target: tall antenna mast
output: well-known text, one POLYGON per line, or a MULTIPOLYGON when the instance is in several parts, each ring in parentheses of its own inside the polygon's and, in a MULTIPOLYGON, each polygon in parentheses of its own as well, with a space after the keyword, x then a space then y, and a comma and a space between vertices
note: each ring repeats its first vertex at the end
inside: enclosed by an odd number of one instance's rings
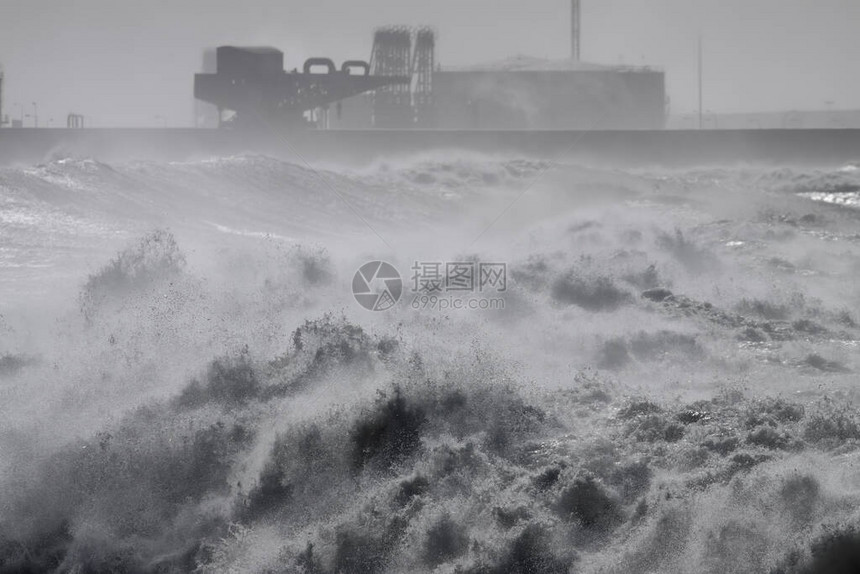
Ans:
POLYGON ((581 42, 580 38, 581 30, 581 11, 580 0, 571 0, 571 58, 575 61, 580 61, 581 49, 581 42))
POLYGON ((702 35, 700 32, 698 39, 698 118, 699 130, 703 129, 703 46, 702 35))

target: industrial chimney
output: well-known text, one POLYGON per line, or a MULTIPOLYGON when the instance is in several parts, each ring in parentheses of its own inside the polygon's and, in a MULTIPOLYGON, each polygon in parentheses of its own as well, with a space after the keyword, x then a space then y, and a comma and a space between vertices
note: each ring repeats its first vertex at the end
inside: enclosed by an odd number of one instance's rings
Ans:
POLYGON ((580 33, 581 13, 580 0, 571 0, 571 58, 575 61, 580 61, 580 33))

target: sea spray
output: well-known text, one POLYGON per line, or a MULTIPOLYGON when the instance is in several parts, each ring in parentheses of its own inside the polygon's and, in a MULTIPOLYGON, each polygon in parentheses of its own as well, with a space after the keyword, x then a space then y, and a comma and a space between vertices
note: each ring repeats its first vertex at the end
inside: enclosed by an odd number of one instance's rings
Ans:
POLYGON ((283 572, 785 572, 835 571, 857 559, 857 478, 853 472, 860 436, 856 395, 857 295, 851 288, 860 269, 855 211, 812 194, 851 195, 852 172, 737 169, 616 173, 560 164, 532 188, 532 179, 551 166, 534 160, 442 155, 349 171, 331 165, 321 176, 343 193, 341 199, 304 166, 255 155, 186 163, 57 161, 36 168, 0 170, 6 230, 4 285, 33 285, 32 294, 9 288, 0 326, 0 568, 6 571, 283 572), (403 305, 375 314, 356 305, 349 283, 361 264, 389 259, 407 281, 414 261, 501 261, 507 265, 506 310, 428 313, 403 305), (531 207, 504 216, 472 245, 485 226, 521 193, 531 207), (61 277, 76 288, 46 291, 61 277), (57 259, 57 237, 69 255, 57 259))

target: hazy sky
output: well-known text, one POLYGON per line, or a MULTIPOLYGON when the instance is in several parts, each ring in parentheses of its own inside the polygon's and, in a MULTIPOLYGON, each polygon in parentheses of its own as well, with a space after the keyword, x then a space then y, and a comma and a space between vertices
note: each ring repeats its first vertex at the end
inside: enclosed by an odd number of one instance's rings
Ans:
MULTIPOLYGON (((22 102, 25 114, 33 114, 32 101, 38 102, 40 123, 64 123, 68 111, 83 113, 97 125, 190 125, 192 116, 192 75, 200 67, 202 48, 224 44, 267 44, 284 50, 288 68, 300 66, 307 56, 330 56, 336 61, 369 57, 373 27, 384 24, 429 24, 438 27, 438 57, 443 66, 479 63, 519 53, 561 59, 569 54, 569 0, 376 0, 363 2, 351 0, 0 0, 0 61, 6 72, 4 112, 18 118, 22 102)), ((700 30, 705 38, 705 109, 720 112, 825 108, 860 108, 860 0, 583 0, 583 59, 599 63, 646 64, 665 68, 673 113, 689 113, 696 108, 696 39, 700 30)))

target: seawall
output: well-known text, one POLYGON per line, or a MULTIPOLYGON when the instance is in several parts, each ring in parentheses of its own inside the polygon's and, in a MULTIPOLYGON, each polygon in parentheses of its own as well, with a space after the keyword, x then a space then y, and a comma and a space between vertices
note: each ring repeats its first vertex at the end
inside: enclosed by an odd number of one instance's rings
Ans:
POLYGON ((695 130, 574 132, 570 131, 415 131, 393 130, 353 131, 313 131, 279 134, 272 132, 257 133, 226 130, 189 129, 5 129, 0 129, 0 165, 39 163, 65 157, 87 157, 109 162, 133 159, 168 161, 182 161, 217 156, 251 153, 271 155, 299 163, 336 162, 361 163, 403 155, 441 150, 458 150, 509 156, 537 157, 565 162, 580 162, 622 167, 641 166, 680 167, 745 164, 832 166, 860 161, 860 129, 791 130, 695 130))

